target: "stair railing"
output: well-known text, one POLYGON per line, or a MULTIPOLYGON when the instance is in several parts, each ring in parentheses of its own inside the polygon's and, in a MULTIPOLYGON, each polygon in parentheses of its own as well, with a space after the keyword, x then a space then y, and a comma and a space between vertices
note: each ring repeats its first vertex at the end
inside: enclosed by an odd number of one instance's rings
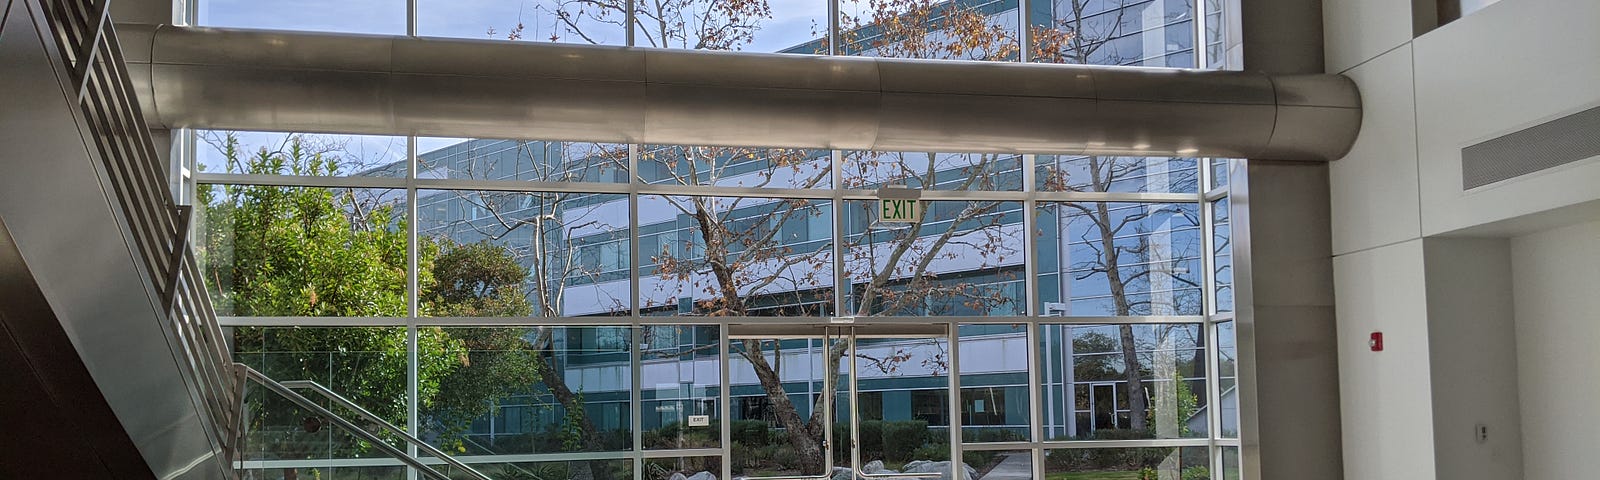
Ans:
POLYGON ((109 18, 109 1, 34 0, 30 6, 40 9, 54 37, 54 43, 75 87, 82 120, 111 187, 111 196, 130 233, 148 282, 170 321, 164 326, 177 341, 174 350, 186 363, 188 381, 192 383, 212 435, 228 459, 236 460, 243 426, 242 379, 235 370, 188 239, 193 207, 178 205, 167 184, 162 162, 142 113, 112 22, 109 18))

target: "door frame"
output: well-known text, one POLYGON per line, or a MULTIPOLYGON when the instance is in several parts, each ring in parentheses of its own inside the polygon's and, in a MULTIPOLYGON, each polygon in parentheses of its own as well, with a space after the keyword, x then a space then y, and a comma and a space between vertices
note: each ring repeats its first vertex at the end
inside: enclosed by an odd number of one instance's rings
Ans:
MULTIPOLYGON (((850 376, 846 383, 850 429, 849 438, 849 465, 856 478, 875 480, 916 480, 941 478, 947 472, 869 474, 860 472, 863 465, 861 446, 856 434, 860 429, 861 418, 857 347, 860 339, 928 339, 945 341, 949 347, 949 365, 946 373, 948 433, 950 449, 950 474, 960 479, 961 440, 958 325, 950 323, 850 323, 806 324, 729 324, 723 340, 729 368, 731 368, 732 342, 744 339, 774 340, 781 339, 820 338, 825 348, 841 338, 848 342, 848 349, 838 368, 828 368, 824 359, 822 395, 828 400, 823 402, 823 455, 826 463, 832 465, 837 444, 833 427, 837 414, 834 407, 838 396, 840 369, 847 368, 850 376)), ((751 480, 824 480, 833 478, 832 467, 816 476, 745 477, 751 480)), ((724 405, 731 401, 731 385, 724 384, 722 391, 724 405)), ((724 430, 731 428, 731 419, 723 422, 724 430)), ((731 455, 724 462, 733 462, 731 455)))

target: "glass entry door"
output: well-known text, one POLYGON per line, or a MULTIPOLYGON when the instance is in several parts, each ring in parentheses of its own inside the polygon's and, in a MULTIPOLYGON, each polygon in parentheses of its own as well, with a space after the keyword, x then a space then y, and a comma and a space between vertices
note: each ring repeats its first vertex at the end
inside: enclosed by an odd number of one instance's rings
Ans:
POLYGON ((733 325, 729 332, 730 468, 734 478, 765 479, 793 479, 850 478, 846 469, 859 479, 936 479, 960 465, 951 463, 952 358, 947 325, 800 326, 788 325, 733 325))

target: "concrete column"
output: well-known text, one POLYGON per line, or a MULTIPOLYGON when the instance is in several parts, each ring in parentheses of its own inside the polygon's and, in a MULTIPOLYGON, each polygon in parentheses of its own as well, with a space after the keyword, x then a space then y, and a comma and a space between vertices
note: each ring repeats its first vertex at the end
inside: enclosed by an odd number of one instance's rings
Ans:
MULTIPOLYGON (((1326 163, 1281 162, 1270 159, 1250 159, 1242 175, 1234 175, 1232 201, 1237 289, 1237 325, 1242 393, 1240 417, 1244 476, 1251 479, 1297 478, 1337 480, 1343 478, 1337 341, 1334 300, 1328 168, 1326 163)), ((1229 29, 1238 43, 1230 46, 1230 59, 1241 62, 1230 65, 1247 71, 1302 74, 1323 72, 1322 0, 1237 0, 1235 15, 1229 15, 1229 29)))
POLYGON ((1245 479, 1342 479, 1340 411, 1327 170, 1325 165, 1250 159, 1244 175, 1235 175, 1230 203, 1234 222, 1239 379, 1242 389, 1240 419, 1245 479))

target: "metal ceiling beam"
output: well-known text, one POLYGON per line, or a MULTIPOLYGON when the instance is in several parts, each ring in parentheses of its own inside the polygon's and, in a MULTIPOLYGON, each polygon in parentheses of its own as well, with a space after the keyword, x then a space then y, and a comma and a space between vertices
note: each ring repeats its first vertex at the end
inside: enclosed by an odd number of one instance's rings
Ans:
POLYGON ((123 24, 119 27, 153 126, 231 129, 679 144, 924 151, 1205 156, 1323 161, 1340 158, 1353 145, 1361 120, 1360 99, 1354 83, 1338 75, 1275 75, 1247 72, 712 52, 523 42, 289 32, 123 24))

